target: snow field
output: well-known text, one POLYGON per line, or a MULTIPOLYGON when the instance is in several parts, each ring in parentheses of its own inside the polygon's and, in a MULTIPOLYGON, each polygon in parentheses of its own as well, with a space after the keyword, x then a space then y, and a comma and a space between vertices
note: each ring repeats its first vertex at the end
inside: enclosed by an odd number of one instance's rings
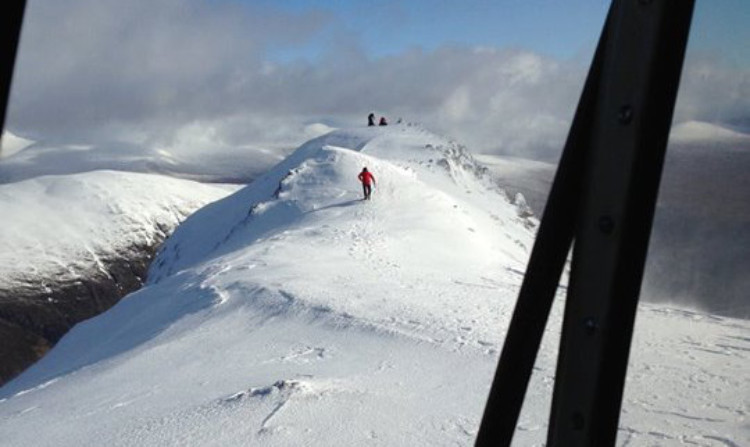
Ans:
MULTIPOLYGON (((266 446, 333 445, 419 446, 472 445, 533 237, 534 219, 522 218, 504 194, 485 183, 479 166, 455 144, 418 129, 390 125, 388 129, 341 130, 309 142, 254 184, 201 209, 180 226, 164 246, 151 270, 149 283, 104 314, 76 326, 43 360, 0 390, 0 437, 10 445, 262 445, 266 446), (366 165, 379 181, 371 202, 363 202, 356 174, 366 165)), ((729 446, 750 443, 747 421, 748 357, 748 323, 644 305, 639 318, 621 430, 623 446, 679 445, 729 446)), ((514 444, 539 447, 544 444, 562 299, 554 307, 514 444)))
POLYGON ((225 196, 231 191, 232 187, 205 184, 153 175, 110 171, 94 171, 75 175, 41 177, 0 186, 0 202, 3 212, 3 230, 0 234, 0 280, 7 289, 35 282, 40 278, 76 278, 100 268, 100 258, 104 256, 117 256, 131 250, 135 244, 152 245, 157 234, 163 235, 174 228, 191 213, 205 204, 225 196))

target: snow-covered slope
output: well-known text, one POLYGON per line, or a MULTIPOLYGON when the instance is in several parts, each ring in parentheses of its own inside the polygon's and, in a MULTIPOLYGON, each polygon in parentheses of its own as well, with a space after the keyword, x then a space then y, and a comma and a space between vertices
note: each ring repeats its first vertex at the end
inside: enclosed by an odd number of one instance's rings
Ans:
POLYGON ((0 139, 0 159, 10 156, 21 151, 35 142, 17 136, 10 132, 3 131, 2 136, 0 139))
POLYGON ((204 142, 191 147, 154 147, 118 142, 91 144, 58 144, 39 142, 29 142, 25 145, 11 134, 8 138, 9 151, 3 150, 3 157, 0 166, 0 183, 11 183, 40 176, 82 173, 97 170, 112 170, 141 173, 149 173, 204 182, 225 183, 247 183, 259 176, 281 160, 282 149, 250 146, 237 147, 210 142, 204 142))
POLYGON ((683 302, 715 314, 734 316, 750 319, 750 301, 747 294, 750 289, 750 177, 750 134, 740 132, 705 123, 689 122, 675 127, 671 135, 661 183, 645 280, 645 286, 652 296, 664 302, 683 302))
POLYGON ((698 121, 689 121, 675 125, 670 133, 670 141, 673 143, 699 143, 715 145, 723 143, 750 144, 750 135, 710 123, 698 121))
POLYGON ((123 256, 135 246, 149 246, 159 234, 164 237, 192 212, 206 204, 223 197, 231 191, 230 187, 216 186, 152 175, 109 171, 95 171, 81 174, 61 176, 46 176, 0 186, 0 205, 4 214, 0 236, 0 284, 4 287, 29 284, 40 279, 74 279, 97 269, 102 257, 123 256))
POLYGON ((512 194, 519 192, 523 194, 534 213, 541 218, 557 167, 553 164, 534 160, 508 156, 488 155, 484 154, 476 157, 478 161, 487 166, 498 184, 512 194))
MULTIPOLYGON (((700 309, 711 313, 740 318, 750 318, 750 303, 747 298, 750 282, 750 199, 750 135, 708 123, 692 121, 678 124, 672 129, 660 189, 644 282, 644 299, 654 302, 669 302, 700 309)), ((519 191, 523 193, 537 216, 541 216, 554 174, 554 166, 541 162, 502 156, 483 155, 477 158, 489 168, 497 183, 509 191, 519 191)))
POLYGON ((147 269, 160 243, 193 211, 236 190, 236 186, 205 185, 185 180, 172 179, 161 176, 110 171, 96 171, 62 176, 48 176, 0 185, 0 208, 3 212, 0 236, 0 338, 5 340, 0 346, 0 383, 4 383, 35 361, 72 326, 105 310, 126 294, 140 287, 145 278, 147 269))
MULTIPOLYGON (((484 172, 460 146, 414 127, 395 127, 337 131, 303 145, 291 157, 253 184, 200 210, 178 228, 152 266, 149 284, 104 314, 77 326, 41 362, 0 390, 0 436, 9 445, 419 445, 472 445, 536 224, 485 179, 484 172), (362 202, 355 175, 366 165, 378 179, 372 202, 362 202)), ((644 307, 645 335, 636 340, 634 358, 637 374, 632 377, 622 436, 632 445, 676 445, 684 440, 710 446, 723 440, 742 444, 749 439, 744 421, 747 400, 734 391, 749 384, 743 365, 749 353, 746 323, 644 307), (712 358, 720 358, 725 369, 698 373, 695 367, 712 358), (658 381, 659 390, 646 387, 665 373, 689 383, 658 381), (661 356, 661 349, 686 352, 684 357, 661 356), (721 402, 710 406, 711 396, 720 396, 721 402), (697 397, 703 407, 691 405, 697 397)), ((521 446, 542 444, 553 369, 554 326, 541 356, 516 441, 521 446)), ((559 322, 559 306, 551 320, 559 322)))

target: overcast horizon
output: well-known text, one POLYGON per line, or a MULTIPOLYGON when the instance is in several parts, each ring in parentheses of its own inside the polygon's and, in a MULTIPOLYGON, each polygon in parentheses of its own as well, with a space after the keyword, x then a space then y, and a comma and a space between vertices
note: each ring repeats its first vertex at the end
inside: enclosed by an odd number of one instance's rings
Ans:
MULTIPOLYGON (((609 2, 576 0, 562 6, 551 0, 486 2, 415 1, 404 5, 390 0, 376 4, 363 2, 199 0, 128 1, 104 0, 28 1, 5 130, 28 139, 64 143, 124 142, 148 146, 171 146, 188 143, 195 134, 221 145, 297 145, 305 141, 305 126, 319 122, 333 127, 363 125, 368 113, 417 122, 466 144, 474 152, 512 154, 554 162, 562 148, 609 2)), ((750 16, 750 6, 738 0, 726 0, 714 8, 699 0, 674 121, 698 120, 735 128, 750 129, 750 56, 740 43, 747 41, 748 30, 740 25, 750 16)))

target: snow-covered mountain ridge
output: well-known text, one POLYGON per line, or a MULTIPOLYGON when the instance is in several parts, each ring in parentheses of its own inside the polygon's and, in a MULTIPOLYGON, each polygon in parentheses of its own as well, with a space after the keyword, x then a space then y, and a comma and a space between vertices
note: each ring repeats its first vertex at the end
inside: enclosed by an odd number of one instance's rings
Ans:
MULTIPOLYGON (((708 313, 737 318, 750 318, 750 302, 747 298, 750 280, 747 274, 750 269, 750 176, 746 175, 750 167, 750 134, 709 123, 692 121, 675 125, 672 130, 666 156, 644 278, 643 299, 653 302, 665 302, 699 309, 708 313)), ((522 192, 535 212, 541 215, 555 172, 555 165, 524 159, 485 155, 476 157, 489 168, 497 183, 508 190, 522 192)))
POLYGON ((3 286, 25 285, 40 278, 54 277, 60 280, 79 279, 100 263, 99 257, 126 251, 134 245, 146 246, 153 245, 159 234, 163 238, 193 211, 208 203, 224 196, 230 191, 226 188, 150 175, 109 171, 94 171, 86 173, 62 176, 46 176, 0 186, 0 199, 7 214, 0 237, 0 274, 3 286))
MULTIPOLYGON (((459 146, 423 130, 406 126, 394 129, 366 129, 338 131, 305 144, 281 164, 244 190, 207 206, 186 221, 164 245, 149 273, 150 283, 158 283, 173 274, 192 268, 215 270, 215 264, 244 266, 252 271, 240 274, 246 281, 313 308, 324 308, 380 324, 384 313, 391 327, 394 313, 419 321, 453 287, 464 289, 468 283, 493 289, 505 274, 515 285, 530 248, 535 220, 519 216, 519 210, 482 175, 483 169, 459 146), (365 165, 376 175, 377 185, 372 202, 363 202, 356 176, 365 165), (425 304, 408 296, 415 278, 437 296, 425 304)), ((451 299, 445 306, 457 306, 464 318, 477 319, 492 302, 461 303, 451 299)), ((494 329, 483 327, 487 338, 494 329)))
MULTIPOLYGON (((395 220, 398 230, 418 234, 420 230, 455 231, 454 238, 461 241, 456 246, 485 244, 469 220, 478 218, 477 213, 503 226, 508 224, 511 236, 523 249, 501 250, 515 259, 515 268, 521 268, 533 234, 534 219, 520 217, 521 212, 484 175, 486 170, 461 146, 417 127, 400 126, 395 129, 370 128, 336 131, 302 145, 297 151, 247 188, 223 200, 210 204, 184 223, 163 247, 162 252, 149 273, 150 281, 158 281, 166 275, 211 257, 247 246, 270 234, 283 233, 289 226, 315 224, 341 218, 361 224, 362 214, 377 215, 383 220, 379 225, 387 225, 395 220), (371 203, 359 203, 362 194, 356 176, 365 165, 375 174, 377 182, 375 198, 371 203), (310 213, 319 213, 322 217, 312 217, 310 213), (364 210, 352 207, 368 205, 364 210), (413 227, 405 224, 414 219, 413 227), (510 230, 515 225, 522 230, 510 230), (444 221, 452 223, 445 227, 444 221)), ((442 250, 441 244, 425 244, 429 249, 442 250)), ((475 223, 490 224, 482 219, 475 223)), ((460 255, 451 249, 452 256, 460 255)))
POLYGON ((120 141, 74 144, 26 140, 5 131, 0 152, 0 183, 11 183, 42 176, 75 174, 101 170, 154 174, 208 183, 248 183, 282 159, 281 154, 289 150, 284 148, 251 145, 233 146, 198 135, 192 135, 190 139, 177 141, 169 145, 141 144, 120 141))
POLYGON ((0 234, 0 336, 6 340, 0 348, 0 383, 7 380, 35 361, 69 329, 78 322, 104 311, 124 295, 140 287, 145 278, 147 269, 158 247, 177 225, 196 209, 227 194, 232 190, 222 186, 210 185, 152 175, 107 171, 95 171, 63 176, 45 176, 0 186, 0 206, 3 211, 3 230, 0 234))
MULTIPOLYGON (((460 146, 418 128, 391 125, 387 128, 341 130, 311 141, 253 184, 196 212, 179 227, 163 247, 151 269, 148 284, 104 314, 78 325, 39 363, 0 390, 0 436, 11 445, 400 445, 472 445, 504 333, 519 287, 535 224, 483 175, 483 170, 460 146), (363 202, 356 175, 365 165, 374 173, 378 183, 371 202, 363 202)), ((742 366, 747 359, 747 323, 645 306, 644 329, 633 345, 636 364, 621 435, 629 445, 675 445, 683 440, 705 445, 721 439, 742 442, 748 438, 742 425, 748 408, 734 390, 749 383, 742 366), (724 367, 719 374, 696 372, 694 365, 719 355, 724 367), (701 398, 700 412, 689 404, 701 398), (658 382, 659 391, 643 385, 658 382), (713 397, 722 404, 710 406, 713 397)), ((559 329, 553 324, 545 341, 517 436, 518 445, 542 445, 554 367, 554 337, 559 329)), ((559 305, 550 320, 560 323, 559 305)))

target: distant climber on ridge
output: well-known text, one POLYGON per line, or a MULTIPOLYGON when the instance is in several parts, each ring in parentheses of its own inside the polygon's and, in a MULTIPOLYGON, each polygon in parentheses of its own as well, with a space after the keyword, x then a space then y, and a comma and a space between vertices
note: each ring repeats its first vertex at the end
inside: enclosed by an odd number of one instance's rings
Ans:
POLYGON ((363 200, 370 200, 370 197, 372 189, 372 184, 377 184, 374 177, 365 166, 362 171, 359 173, 358 178, 362 184, 363 188, 364 198, 363 200))
POLYGON ((379 124, 381 126, 386 126, 388 124, 385 117, 383 115, 380 119, 379 124))
POLYGON ((370 113, 368 116, 368 126, 374 126, 375 124, 375 115, 374 113, 370 113))

